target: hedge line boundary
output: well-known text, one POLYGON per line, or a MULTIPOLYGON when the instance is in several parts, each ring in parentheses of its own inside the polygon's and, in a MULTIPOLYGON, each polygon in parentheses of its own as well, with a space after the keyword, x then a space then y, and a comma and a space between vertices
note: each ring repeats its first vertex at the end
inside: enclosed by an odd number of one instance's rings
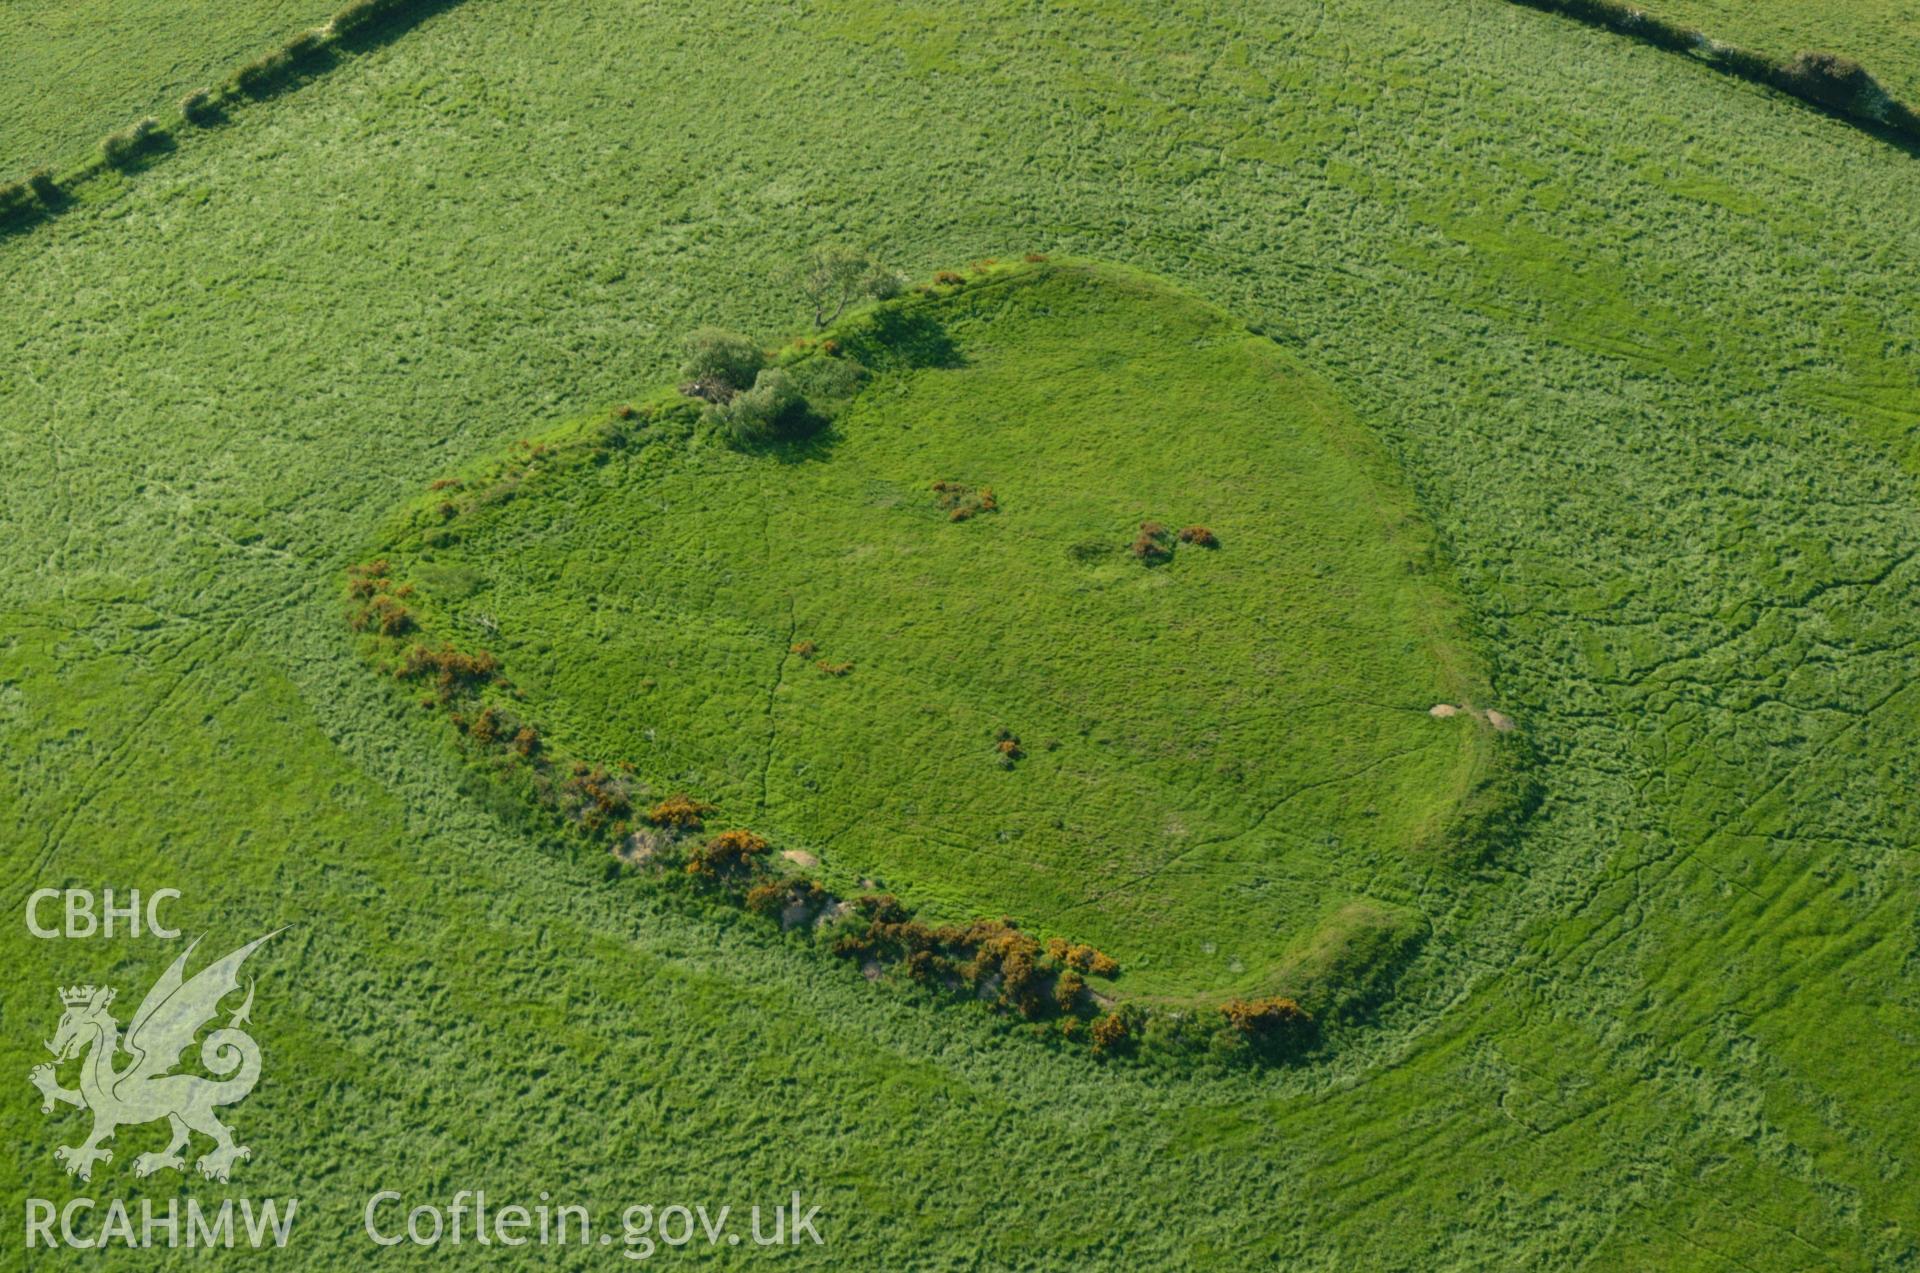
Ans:
POLYGON ((320 26, 299 32, 230 72, 218 85, 189 91, 166 122, 149 115, 103 137, 89 155, 70 162, 61 172, 45 165, 0 185, 0 238, 28 231, 59 216, 73 204, 80 189, 110 172, 136 172, 174 148, 188 129, 208 129, 226 121, 233 108, 272 97, 334 67, 344 54, 363 53, 393 40, 431 16, 460 4, 462 0, 351 0, 320 26))
POLYGON ((1684 54, 1729 75, 1780 92, 1890 142, 1912 154, 1920 154, 1920 114, 1889 92, 1856 60, 1831 52, 1801 51, 1787 59, 1720 42, 1705 33, 1617 0, 1513 0, 1515 4, 1575 20, 1672 52, 1684 54))

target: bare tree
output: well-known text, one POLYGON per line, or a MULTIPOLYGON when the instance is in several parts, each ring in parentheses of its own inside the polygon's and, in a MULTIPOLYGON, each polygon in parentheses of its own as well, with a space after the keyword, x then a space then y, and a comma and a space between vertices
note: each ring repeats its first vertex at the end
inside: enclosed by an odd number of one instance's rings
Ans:
POLYGON ((824 244, 811 250, 797 272, 798 284, 812 310, 816 330, 823 329, 837 319, 849 305, 860 299, 886 299, 899 293, 901 286, 899 276, 881 265, 865 250, 824 244))

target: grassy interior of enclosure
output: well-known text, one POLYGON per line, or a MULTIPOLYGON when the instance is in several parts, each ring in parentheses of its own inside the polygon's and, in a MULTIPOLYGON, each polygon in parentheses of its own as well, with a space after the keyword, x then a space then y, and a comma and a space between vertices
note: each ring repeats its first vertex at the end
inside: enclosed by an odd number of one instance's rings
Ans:
POLYGON ((1479 716, 1432 717, 1434 703, 1491 705, 1433 541, 1385 460, 1328 386, 1267 340, 1152 280, 1107 267, 1026 266, 979 272, 842 325, 790 364, 804 384, 821 369, 876 372, 832 423, 797 445, 742 452, 662 420, 607 424, 620 444, 603 450, 521 447, 508 471, 436 482, 396 540, 379 548, 424 630, 404 639, 487 649, 515 688, 489 698, 535 724, 546 746, 638 774, 637 805, 683 790, 719 806, 712 823, 746 826, 820 860, 817 878, 846 895, 870 879, 938 922, 1007 915, 1038 933, 1091 942, 1122 962, 1126 997, 1183 998, 1292 992, 1293 952, 1322 921, 1359 903, 1418 913, 1429 876, 1470 867, 1486 846, 1448 843, 1466 793, 1492 779, 1494 730, 1479 716))
MULTIPOLYGON (((725 2, 534 6, 472 0, 207 134, 84 206, 0 245, 0 521, 0 866, 12 915, 36 886, 181 887, 184 926, 238 942, 291 921, 259 967, 265 1078, 232 1120, 255 1151, 232 1190, 303 1199, 290 1268, 332 1269, 366 1252, 358 1210, 382 1186, 425 1200, 474 1181, 504 1196, 565 1184, 591 1203, 809 1196, 829 1245, 791 1252, 795 1267, 1094 1266, 1895 1268, 1916 1261, 1918 1094, 1895 1065, 1920 1039, 1914 894, 1920 663, 1920 350, 1912 160, 1853 128, 1675 57, 1506 3, 1271 3, 1252 16, 1191 5, 847 4, 799 13, 725 2), (1097 1065, 840 974, 761 925, 657 903, 556 838, 496 817, 464 785, 458 759, 367 673, 340 621, 339 577, 399 500, 517 438, 670 377, 678 337, 706 321, 777 340, 804 319, 768 282, 809 244, 864 240, 910 272, 1037 248, 1150 268, 1252 322, 1316 371, 1393 453, 1455 568, 1507 708, 1540 745, 1548 797, 1494 886, 1428 894, 1434 928, 1382 1017, 1310 1067, 1220 1075, 1097 1065)), ((111 978, 128 996, 167 963, 168 945, 39 942, 9 928, 0 1071, 24 1077, 58 1015, 57 984, 111 978)), ((21 1169, 0 1186, 0 1210, 71 1189, 49 1151, 79 1137, 79 1115, 42 1116, 23 1080, 0 1125, 21 1169)), ((192 1188, 126 1174, 146 1131, 128 1131, 96 1192, 134 1199, 192 1188)))

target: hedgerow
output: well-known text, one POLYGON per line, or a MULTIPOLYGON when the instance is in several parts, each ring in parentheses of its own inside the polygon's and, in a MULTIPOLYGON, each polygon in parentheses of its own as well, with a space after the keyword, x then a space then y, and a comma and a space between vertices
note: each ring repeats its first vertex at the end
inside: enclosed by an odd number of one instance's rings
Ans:
POLYGON ((1858 61, 1829 52, 1803 51, 1789 57, 1779 57, 1719 42, 1709 35, 1620 0, 1514 0, 1528 7, 1563 15, 1672 51, 1688 54, 1737 77, 1781 91, 1857 125, 1913 143, 1920 143, 1920 115, 1885 89, 1858 61))
MULTIPOLYGON (((234 68, 217 88, 196 88, 180 98, 176 108, 180 121, 205 128, 221 121, 226 106, 242 98, 262 98, 276 93, 299 76, 325 71, 343 42, 363 43, 384 26, 397 28, 409 18, 444 9, 461 0, 353 0, 318 28, 302 31, 234 68)), ((61 207, 61 196, 84 185, 101 172, 126 169, 170 145, 173 138, 168 125, 150 115, 102 137, 92 158, 56 179, 46 170, 0 185, 0 228, 18 229, 53 215, 61 207)))

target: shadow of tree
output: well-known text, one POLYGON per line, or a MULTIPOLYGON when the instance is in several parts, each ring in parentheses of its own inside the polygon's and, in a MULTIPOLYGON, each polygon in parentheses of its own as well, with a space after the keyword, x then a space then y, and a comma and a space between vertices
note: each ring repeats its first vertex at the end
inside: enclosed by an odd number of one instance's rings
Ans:
POLYGON ((768 437, 758 437, 730 430, 725 431, 729 445, 742 452, 771 459, 784 465, 827 460, 842 438, 831 417, 802 402, 780 420, 777 435, 768 437))
POLYGON ((843 342, 847 352, 875 372, 929 368, 956 368, 965 365, 965 359, 942 324, 934 315, 915 308, 887 307, 875 312, 856 330, 847 334, 843 342))

